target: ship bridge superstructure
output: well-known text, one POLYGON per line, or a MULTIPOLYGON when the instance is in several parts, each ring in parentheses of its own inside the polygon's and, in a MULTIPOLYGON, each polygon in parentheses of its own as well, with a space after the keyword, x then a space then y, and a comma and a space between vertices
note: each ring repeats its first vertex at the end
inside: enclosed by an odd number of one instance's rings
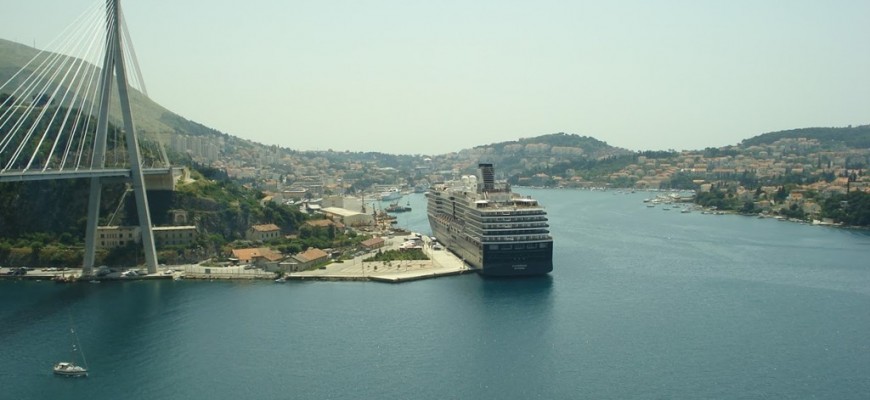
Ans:
POLYGON ((547 247, 552 240, 550 235, 547 214, 544 208, 534 199, 528 196, 521 196, 512 192, 506 183, 497 182, 486 176, 486 170, 482 169, 484 173, 483 183, 478 185, 476 176, 465 176, 458 180, 435 185, 430 189, 429 196, 430 205, 429 210, 430 216, 448 224, 456 224, 460 226, 467 239, 475 242, 479 246, 490 244, 505 244, 513 248, 530 248, 547 247))

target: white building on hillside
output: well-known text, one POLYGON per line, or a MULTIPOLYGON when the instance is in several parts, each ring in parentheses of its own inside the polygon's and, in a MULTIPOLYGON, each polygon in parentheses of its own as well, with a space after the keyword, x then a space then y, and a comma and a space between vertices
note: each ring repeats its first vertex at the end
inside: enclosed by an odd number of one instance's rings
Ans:
POLYGON ((346 226, 362 226, 371 225, 374 223, 372 215, 336 207, 328 207, 321 210, 329 218, 342 223, 346 226))

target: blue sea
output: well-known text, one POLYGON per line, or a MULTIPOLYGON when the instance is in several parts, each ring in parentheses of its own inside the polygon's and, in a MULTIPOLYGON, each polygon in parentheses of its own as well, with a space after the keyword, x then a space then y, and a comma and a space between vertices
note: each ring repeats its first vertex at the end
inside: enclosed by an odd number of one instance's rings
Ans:
MULTIPOLYGON (((870 235, 865 231, 814 226, 732 215, 706 215, 645 207, 642 200, 652 194, 519 189, 537 198, 548 208, 554 242, 554 272, 542 278, 491 281, 472 274, 398 284, 366 282, 248 282, 166 281, 60 285, 48 282, 0 281, 0 399, 623 399, 870 399, 870 235), (56 361, 70 358, 70 326, 74 324, 91 373, 87 379, 54 377, 50 369, 56 361)), ((414 211, 399 215, 399 225, 429 234, 423 196, 405 196, 414 211)))

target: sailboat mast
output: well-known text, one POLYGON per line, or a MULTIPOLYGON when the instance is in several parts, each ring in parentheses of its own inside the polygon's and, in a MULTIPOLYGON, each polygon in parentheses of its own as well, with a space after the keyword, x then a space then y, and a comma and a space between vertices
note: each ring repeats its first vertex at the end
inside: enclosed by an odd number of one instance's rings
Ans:
POLYGON ((78 337, 73 328, 71 328, 71 330, 75 339, 76 343, 76 347, 78 348, 78 352, 81 354, 81 358, 83 365, 85 369, 88 369, 88 365, 85 356, 84 352, 82 348, 78 337))
POLYGON ((86 369, 88 368, 85 356, 81 346, 79 338, 75 330, 71 313, 68 310, 68 313, 70 324, 71 340, 73 341, 72 346, 72 360, 77 360, 76 353, 77 349, 81 355, 81 359, 84 367, 86 369))

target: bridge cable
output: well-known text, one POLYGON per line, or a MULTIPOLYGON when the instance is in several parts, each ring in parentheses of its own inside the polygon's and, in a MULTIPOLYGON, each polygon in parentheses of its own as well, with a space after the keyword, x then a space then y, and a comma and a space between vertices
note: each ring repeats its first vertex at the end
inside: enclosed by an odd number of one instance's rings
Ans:
MULTIPOLYGON (((59 169, 63 169, 66 165, 67 160, 73 144, 79 134, 81 117, 86 103, 89 99, 90 87, 93 81, 97 68, 86 61, 87 57, 81 63, 88 65, 79 81, 75 91, 75 95, 71 101, 64 120, 65 123, 71 116, 72 110, 76 111, 72 121, 72 126, 64 149, 63 156, 59 163, 59 169)), ((88 49, 88 55, 99 51, 101 41, 99 35, 95 33, 91 40, 88 49)), ((88 131, 84 131, 81 135, 86 135, 88 131)))
MULTIPOLYGON (((34 149, 33 153, 24 169, 29 170, 38 156, 43 144, 48 137, 52 127, 69 94, 85 60, 68 56, 65 55, 62 66, 58 68, 58 72, 68 65, 65 69, 63 77, 58 81, 52 79, 56 86, 50 97, 50 103, 55 103, 54 112, 48 120, 44 131, 34 149), (57 99, 59 91, 65 87, 66 89, 58 101, 57 99)), ((66 121, 65 119, 56 132, 51 149, 47 155, 42 171, 45 171, 48 167, 58 141, 62 136, 66 121)), ((39 117, 40 121, 45 113, 49 109, 49 105, 45 105, 39 117)), ((74 43, 80 48, 82 43, 74 43)), ((39 124, 34 124, 35 129, 39 124)))
MULTIPOLYGON (((8 102, 15 98, 18 104, 12 103, 0 119, 0 129, 15 118, 12 110, 20 110, 23 104, 28 104, 0 143, 0 155, 6 150, 13 139, 18 136, 24 125, 25 120, 32 114, 39 103, 43 103, 43 111, 33 124, 4 167, 3 172, 15 165, 30 137, 45 111, 44 105, 50 103, 52 99, 45 96, 52 82, 57 76, 57 66, 62 57, 63 50, 68 49, 70 44, 77 35, 67 33, 74 27, 82 27, 81 21, 88 15, 94 15, 93 11, 82 13, 75 22, 66 28, 63 35, 52 41, 52 44, 60 42, 58 47, 62 50, 54 53, 44 50, 39 52, 21 69, 13 77, 25 71, 26 67, 42 59, 38 66, 18 85, 7 100, 8 102), (45 77, 55 68, 55 73, 51 74, 50 78, 45 77), (26 103, 27 97, 31 97, 35 100, 26 103), (59 41, 62 36, 65 41, 59 41)), ((0 87, 5 87, 11 83, 13 78, 0 87)), ((88 23, 84 26, 93 26, 88 23)))
MULTIPOLYGON (((85 38, 90 37, 91 40, 84 41, 79 45, 85 48, 84 57, 76 59, 75 72, 66 86, 67 88, 59 104, 67 104, 66 110, 59 127, 47 159, 43 167, 43 171, 49 168, 49 163, 56 150, 58 144, 63 137, 64 131, 69 121, 74 108, 76 101, 82 92, 82 87, 85 81, 86 74, 83 70, 86 65, 90 65, 87 61, 87 56, 93 52, 94 45, 98 36, 98 29, 92 28, 90 32, 86 32, 85 38), (72 99, 67 103, 66 100, 72 90, 72 99)), ((61 170, 68 155, 69 146, 65 146, 64 151, 60 158, 58 169, 61 170)), ((70 128, 67 143, 69 143, 75 136, 77 127, 73 124, 70 128)), ((52 120, 56 118, 57 114, 61 109, 58 107, 52 120)), ((46 134, 50 127, 46 127, 46 134)))

